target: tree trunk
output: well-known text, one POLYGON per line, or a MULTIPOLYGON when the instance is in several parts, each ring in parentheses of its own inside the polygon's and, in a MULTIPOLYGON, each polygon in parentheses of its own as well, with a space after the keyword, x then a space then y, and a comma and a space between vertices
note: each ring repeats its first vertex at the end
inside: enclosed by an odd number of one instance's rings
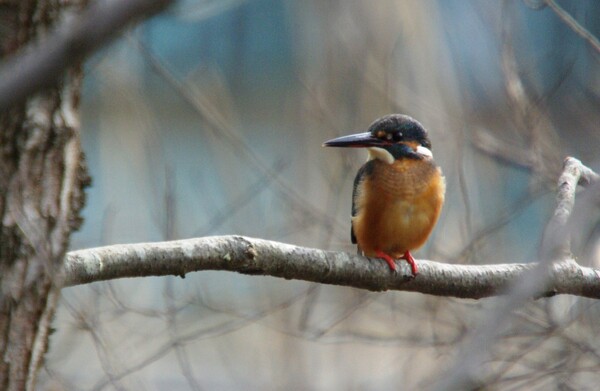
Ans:
MULTIPOLYGON (((41 364, 46 350, 50 326, 59 294, 63 260, 71 232, 81 225, 80 211, 84 203, 84 188, 89 181, 80 145, 78 107, 82 74, 80 69, 70 69, 57 86, 29 98, 26 102, 0 113, 0 381, 0 389, 9 390, 34 389, 36 371, 41 364)), ((43 37, 50 27, 66 13, 65 4, 77 3, 55 0, 0 0, 0 47, 2 59, 6 58, 31 41, 43 37)))

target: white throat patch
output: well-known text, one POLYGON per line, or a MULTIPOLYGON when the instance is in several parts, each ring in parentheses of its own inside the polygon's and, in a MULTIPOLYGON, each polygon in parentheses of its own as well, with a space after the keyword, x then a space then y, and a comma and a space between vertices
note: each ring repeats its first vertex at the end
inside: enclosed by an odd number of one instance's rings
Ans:
POLYGON ((393 164, 395 159, 394 158, 388 151, 382 148, 376 147, 369 147, 368 150, 368 160, 378 159, 384 162, 389 164, 393 164))
MULTIPOLYGON (((382 148, 376 147, 368 147, 368 160, 378 159, 384 162, 389 164, 393 164, 395 160, 393 156, 386 150, 382 148)), ((431 150, 425 147, 419 145, 416 149, 416 153, 425 157, 434 158, 431 150)))

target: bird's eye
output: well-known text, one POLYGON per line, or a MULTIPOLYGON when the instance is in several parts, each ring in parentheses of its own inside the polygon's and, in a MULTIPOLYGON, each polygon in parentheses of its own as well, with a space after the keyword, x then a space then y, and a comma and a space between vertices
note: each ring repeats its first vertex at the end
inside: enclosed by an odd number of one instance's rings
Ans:
POLYGON ((393 135, 389 133, 386 134, 386 139, 389 141, 391 141, 393 137, 393 135))
POLYGON ((393 134, 393 140, 395 141, 399 141, 401 140, 403 136, 402 132, 397 132, 393 134))

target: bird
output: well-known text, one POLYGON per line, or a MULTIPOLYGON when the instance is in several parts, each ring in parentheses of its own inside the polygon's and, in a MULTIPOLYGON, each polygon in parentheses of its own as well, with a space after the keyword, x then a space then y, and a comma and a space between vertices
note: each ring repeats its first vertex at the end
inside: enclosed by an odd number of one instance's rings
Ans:
POLYGON ((418 273, 418 267, 411 252, 423 246, 433 229, 439 217, 444 203, 446 184, 441 168, 434 162, 431 142, 426 129, 416 120, 405 114, 389 114, 377 119, 369 126, 368 131, 335 138, 322 144, 326 147, 339 147, 366 148, 368 152, 368 161, 360 167, 354 181, 352 199, 351 238, 352 243, 357 244, 358 253, 370 257, 380 258, 386 261, 392 271, 397 272, 396 259, 404 259, 410 264, 413 279, 418 273))

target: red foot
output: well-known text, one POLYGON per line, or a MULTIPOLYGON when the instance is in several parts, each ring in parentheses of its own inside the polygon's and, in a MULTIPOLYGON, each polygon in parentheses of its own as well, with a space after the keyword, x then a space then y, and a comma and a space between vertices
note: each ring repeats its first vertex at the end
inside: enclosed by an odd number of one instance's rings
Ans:
MULTIPOLYGON (((393 258, 387 254, 381 251, 376 251, 376 256, 386 261, 392 271, 396 271, 397 267, 393 258)), ((418 274, 418 271, 416 263, 409 251, 406 251, 402 258, 408 262, 411 267, 412 275, 415 276, 418 274)))
POLYGON ((381 258, 387 262, 391 270, 395 272, 397 268, 393 258, 387 254, 383 252, 378 250, 376 253, 377 257, 381 258))
POLYGON ((409 251, 406 251, 402 258, 406 260, 408 262, 411 267, 411 269, 413 276, 416 276, 418 273, 418 271, 416 263, 413 257, 410 253, 409 251))

